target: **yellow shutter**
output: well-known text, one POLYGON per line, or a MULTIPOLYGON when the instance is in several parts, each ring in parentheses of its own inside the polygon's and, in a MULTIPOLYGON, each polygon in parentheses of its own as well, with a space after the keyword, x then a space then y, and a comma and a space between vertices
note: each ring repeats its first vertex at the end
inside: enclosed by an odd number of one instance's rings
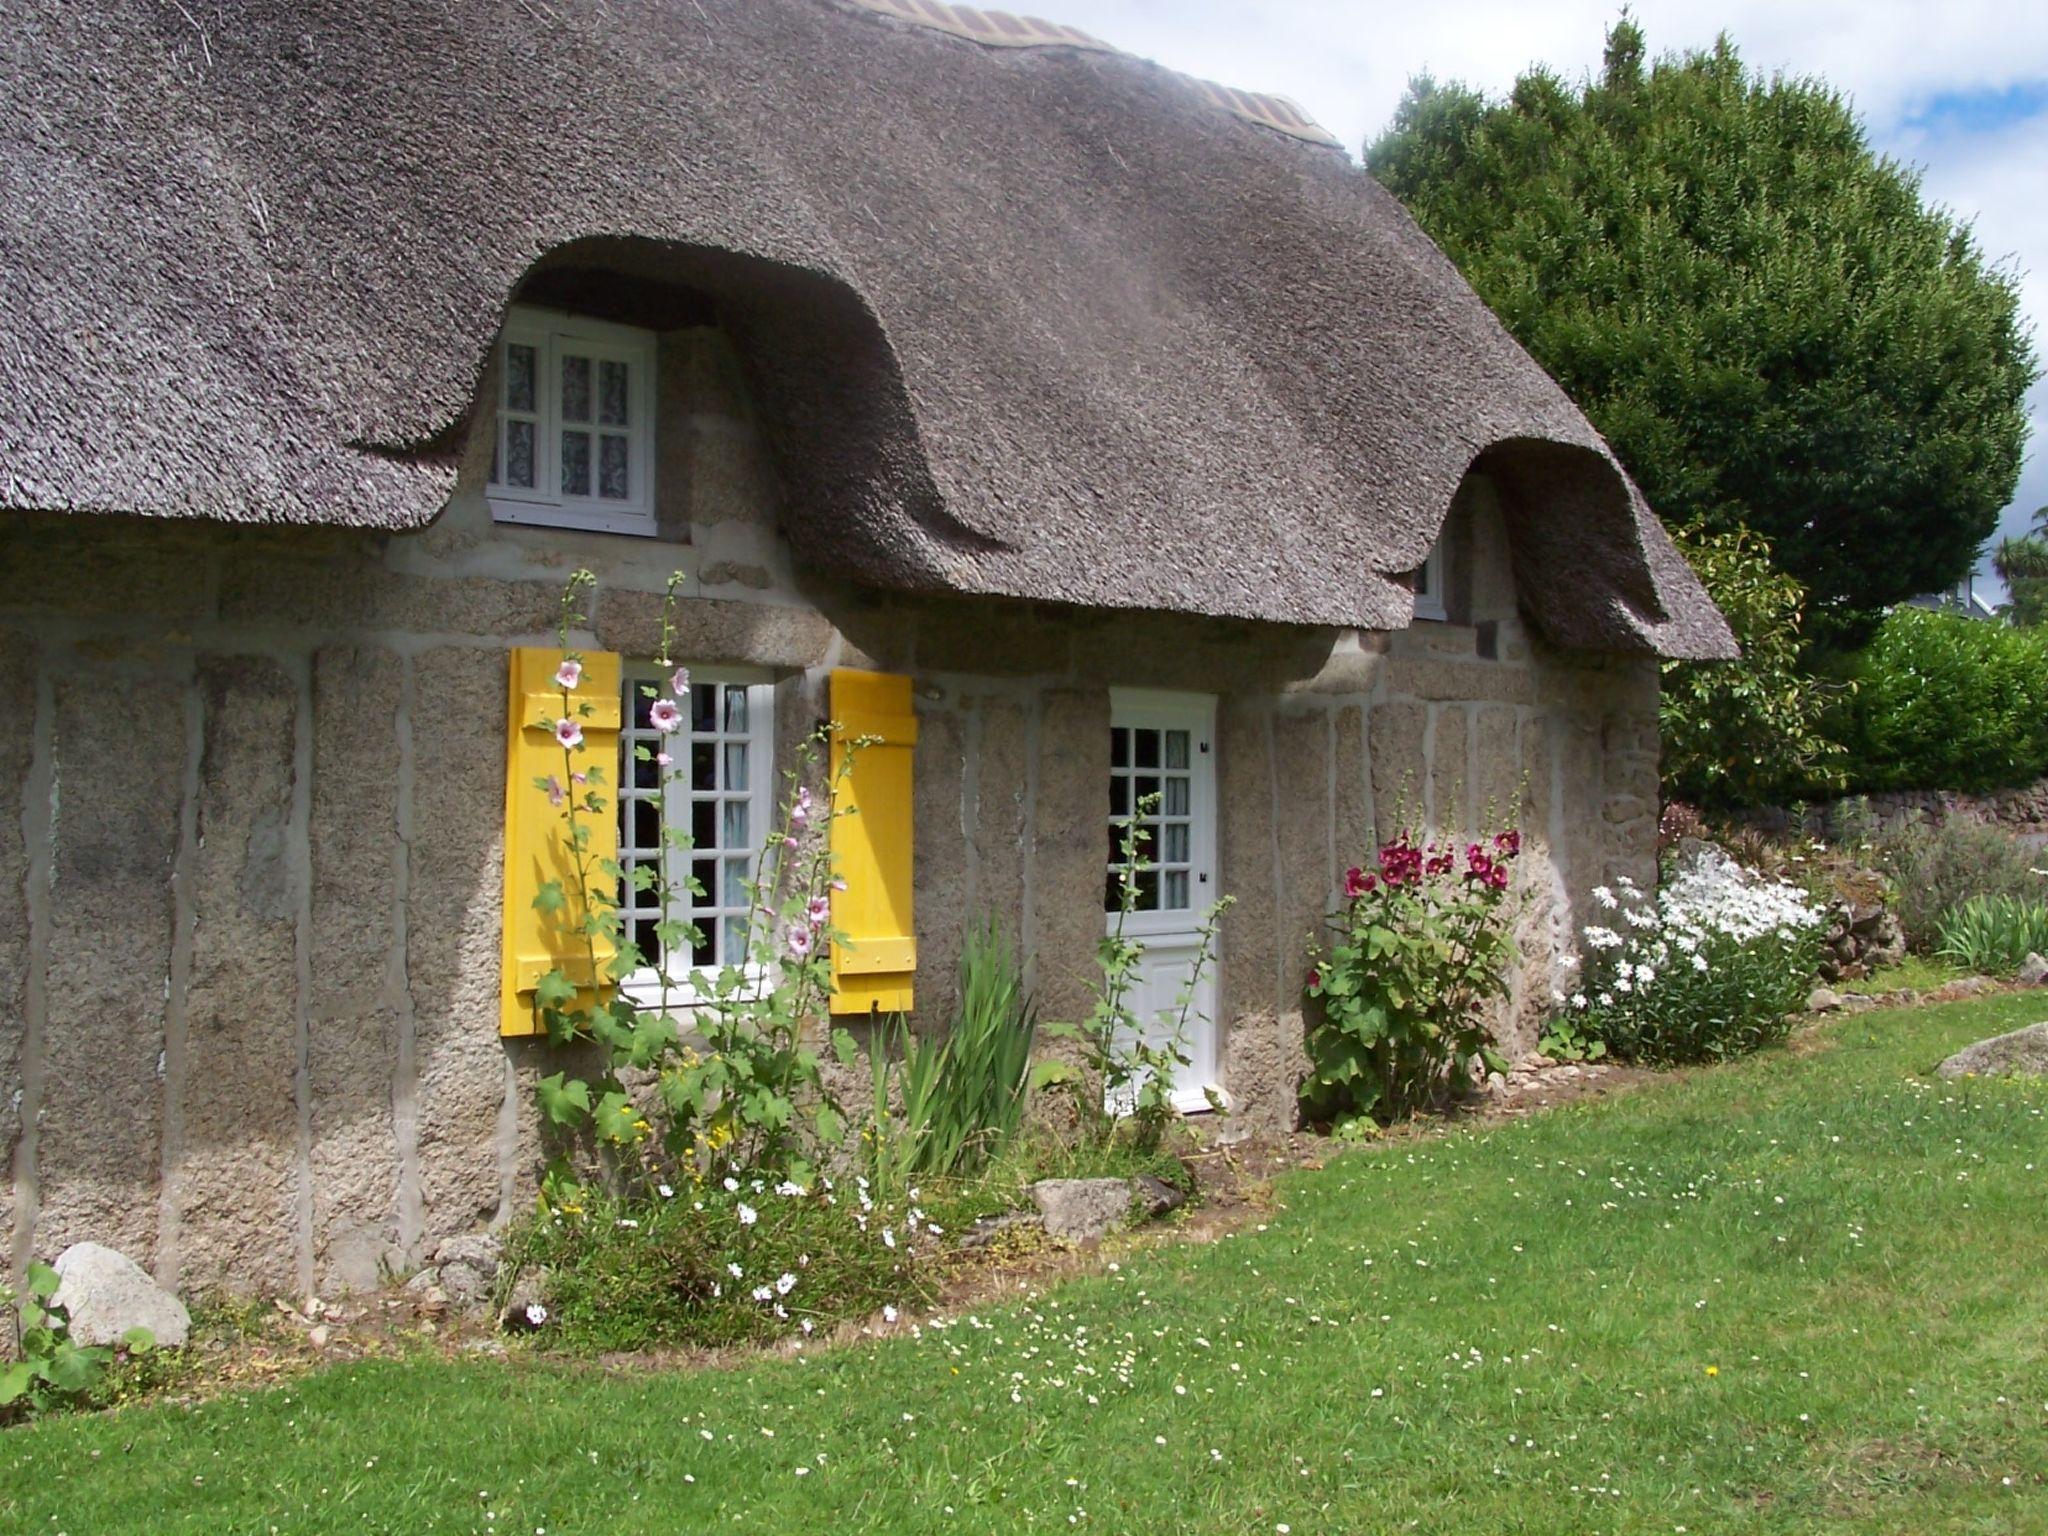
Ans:
POLYGON ((909 1011, 916 963, 913 910, 913 751, 917 734, 909 677, 838 669, 830 679, 830 712, 836 724, 830 764, 842 808, 856 812, 831 821, 831 852, 848 889, 833 893, 832 922, 847 938, 832 951, 833 1014, 909 1011), (869 738, 855 750, 850 778, 840 779, 849 743, 869 738))
MULTIPOLYGON (((565 654, 551 649, 519 648, 510 653, 500 1025, 503 1036, 524 1036, 544 1032, 533 999, 539 977, 558 967, 581 986, 593 985, 589 953, 581 928, 584 907, 565 818, 535 781, 565 776, 564 753, 548 724, 564 715, 562 694, 554 677, 565 654), (562 913, 544 914, 533 905, 543 883, 559 880, 570 904, 562 913)), ((617 858, 617 801, 621 707, 621 662, 617 654, 580 652, 583 671, 571 701, 572 712, 587 702, 589 714, 573 713, 584 729, 583 749, 568 755, 573 773, 601 768, 601 783, 563 785, 578 797, 593 791, 605 801, 603 811, 580 813, 589 833, 585 859, 593 884, 604 885, 600 862, 617 858)), ((612 946, 600 943, 596 956, 600 974, 613 957, 612 946)), ((577 1001, 584 1006, 592 1000, 588 991, 577 1001)))

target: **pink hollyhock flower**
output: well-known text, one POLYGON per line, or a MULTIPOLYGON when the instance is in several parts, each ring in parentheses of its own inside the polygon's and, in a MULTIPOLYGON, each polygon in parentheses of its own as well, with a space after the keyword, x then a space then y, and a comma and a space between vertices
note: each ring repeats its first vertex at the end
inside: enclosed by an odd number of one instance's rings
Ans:
POLYGON ((574 690, 579 684, 583 669, 581 662, 572 658, 563 660, 555 673, 555 681, 564 690, 574 690))
POLYGON ((786 937, 786 946, 792 957, 801 960, 808 956, 812 948, 813 941, 810 929, 803 926, 792 926, 786 937))
POLYGON ((1521 846, 1521 836, 1518 830, 1511 828, 1496 835, 1494 842, 1496 850, 1504 856, 1511 858, 1518 854, 1521 846))
POLYGON ((679 696, 687 694, 690 687, 690 673, 686 667, 678 667, 670 679, 671 692, 679 696))
POLYGON ((588 773, 580 772, 571 772, 571 782, 578 785, 588 784, 588 773))
POLYGON ((783 840, 783 846, 786 852, 793 853, 798 852, 800 844, 795 836, 785 836, 783 840))
POLYGON ((1344 895, 1350 899, 1355 899, 1373 891, 1378 883, 1374 877, 1366 874, 1361 868, 1354 866, 1346 871, 1344 883, 1344 895))
POLYGON ((845 892, 849 888, 846 880, 842 877, 835 876, 830 882, 830 887, 834 892, 845 892))
POLYGON ((670 734, 679 727, 682 718, 676 702, 669 698, 660 698, 653 702, 649 710, 649 725, 661 734, 670 734))
POLYGON ((1307 991, 1312 995, 1320 995, 1324 980, 1322 971, 1319 967, 1311 970, 1307 979, 1307 991))
POLYGON ((824 925, 830 918, 830 906, 829 899, 823 896, 812 897, 808 904, 807 913, 812 925, 824 925))
POLYGON ((1490 872, 1487 878, 1488 886, 1497 891, 1502 891, 1507 888, 1509 881, 1508 871, 1505 866, 1496 864, 1490 872))
POLYGON ((558 808, 562 806, 566 798, 566 792, 559 779, 551 774, 546 781, 546 792, 552 806, 558 808))
POLYGON ((653 760, 656 765, 664 768, 672 765, 673 760, 670 754, 664 751, 655 754, 653 760))
POLYGON ((583 744, 583 730, 579 721, 565 717, 554 724, 553 731, 556 739, 560 745, 566 749, 573 749, 583 744))

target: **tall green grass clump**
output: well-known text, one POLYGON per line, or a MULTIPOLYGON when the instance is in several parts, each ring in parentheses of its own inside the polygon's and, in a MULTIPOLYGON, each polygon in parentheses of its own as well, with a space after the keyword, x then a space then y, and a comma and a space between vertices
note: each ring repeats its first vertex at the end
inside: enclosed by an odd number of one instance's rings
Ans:
POLYGON ((2013 896, 1971 899, 1942 916, 1938 927, 1940 956, 1972 972, 1985 975, 2009 976, 2016 974, 2030 954, 2048 955, 2048 900, 2027 900, 2013 896))

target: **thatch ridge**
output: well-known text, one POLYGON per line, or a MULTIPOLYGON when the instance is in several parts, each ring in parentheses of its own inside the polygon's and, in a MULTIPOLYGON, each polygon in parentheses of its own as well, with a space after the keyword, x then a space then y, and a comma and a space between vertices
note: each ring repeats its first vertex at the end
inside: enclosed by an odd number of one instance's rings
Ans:
POLYGON ((1591 648, 1724 655, 1727 630, 1592 429, 1386 193, 1344 158, 1226 115, 1196 83, 1130 56, 1075 48, 991 49, 825 0, 614 0, 602 8, 504 6, 480 0, 252 0, 229 11, 26 0, 0 76, 0 506, 405 530, 431 521, 456 486, 461 455, 427 451, 465 421, 502 308, 537 261, 585 240, 627 242, 712 296, 751 369, 785 483, 788 533, 799 557, 876 583, 1304 623, 1397 627, 1409 621, 1404 576, 1428 551, 1467 466, 1501 442, 1556 443, 1592 456, 1602 557, 1582 561, 1570 506, 1524 485, 1530 533, 1516 541, 1525 599, 1555 640, 1591 648))

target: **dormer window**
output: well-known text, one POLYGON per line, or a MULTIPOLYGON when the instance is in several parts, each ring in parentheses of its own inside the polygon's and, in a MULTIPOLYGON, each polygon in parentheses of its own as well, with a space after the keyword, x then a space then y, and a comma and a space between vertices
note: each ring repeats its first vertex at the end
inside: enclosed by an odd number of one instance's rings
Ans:
POLYGON ((1445 621, 1449 617, 1445 603, 1444 558, 1444 543, 1440 540, 1432 548, 1415 577, 1413 613, 1416 619, 1423 620, 1445 621))
POLYGON ((543 310, 519 307, 509 310, 499 343, 499 388, 488 496, 495 518, 501 521, 649 536, 656 534, 653 490, 656 340, 650 331, 543 310))

